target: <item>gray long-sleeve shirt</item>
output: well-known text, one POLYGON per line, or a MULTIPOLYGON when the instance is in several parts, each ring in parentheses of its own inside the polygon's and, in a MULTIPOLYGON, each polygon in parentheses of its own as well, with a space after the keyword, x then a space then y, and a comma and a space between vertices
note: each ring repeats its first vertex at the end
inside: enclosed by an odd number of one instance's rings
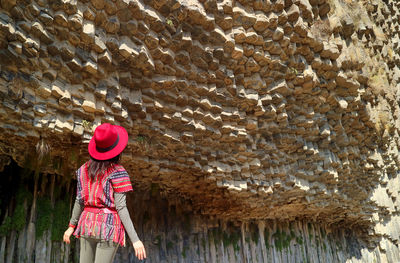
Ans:
MULTIPOLYGON (((132 243, 134 243, 140 240, 137 234, 130 217, 129 212, 126 205, 126 194, 124 193, 114 193, 114 198, 117 212, 132 243)), ((78 222, 81 214, 84 208, 84 205, 80 203, 78 199, 75 199, 75 201, 73 209, 71 218, 69 223, 72 225, 77 225, 78 222)))

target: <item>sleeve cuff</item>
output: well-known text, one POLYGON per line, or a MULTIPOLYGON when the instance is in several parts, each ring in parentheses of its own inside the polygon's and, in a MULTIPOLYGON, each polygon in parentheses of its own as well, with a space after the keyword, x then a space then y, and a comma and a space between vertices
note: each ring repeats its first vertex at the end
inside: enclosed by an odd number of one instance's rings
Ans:
POLYGON ((125 185, 127 186, 114 187, 113 189, 115 193, 126 193, 132 191, 133 191, 133 187, 130 185, 125 185))
POLYGON ((70 223, 69 222, 68 226, 74 228, 77 226, 75 225, 74 225, 70 223))

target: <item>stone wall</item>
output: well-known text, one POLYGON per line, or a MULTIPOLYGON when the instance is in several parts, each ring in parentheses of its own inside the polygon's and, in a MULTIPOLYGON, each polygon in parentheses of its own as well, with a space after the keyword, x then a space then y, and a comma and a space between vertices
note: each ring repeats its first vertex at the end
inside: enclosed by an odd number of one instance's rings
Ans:
MULTIPOLYGON (((164 196, 158 184, 152 184, 150 191, 142 191, 134 185, 135 191, 129 194, 127 201, 132 219, 139 236, 146 248, 148 257, 147 262, 273 262, 358 262, 362 260, 366 262, 379 262, 383 256, 390 262, 398 262, 400 257, 393 246, 387 254, 380 251, 378 247, 368 248, 353 229, 333 229, 325 224, 318 224, 300 220, 286 222, 270 220, 231 221, 215 217, 207 217, 193 213, 190 203, 164 196)), ((80 243, 74 238, 69 246, 60 241, 69 219, 68 215, 73 202, 73 195, 65 195, 66 192, 73 192, 77 182, 68 181, 59 176, 40 174, 36 216, 34 221, 26 223, 25 217, 30 218, 32 198, 33 176, 26 175, 26 170, 17 167, 13 161, 0 175, 4 183, 0 188, 1 212, 10 211, 11 206, 15 206, 10 223, 5 220, 0 227, 0 263, 21 262, 56 263, 79 262, 80 243), (30 224, 35 226, 33 247, 30 241, 30 224), (7 223, 11 225, 5 233, 7 223)), ((114 261, 115 263, 138 262, 135 258, 133 248, 129 245, 119 249, 114 261)))
POLYGON ((305 0, 247 1, 146 0, 36 1, 2 0, 0 14, 0 147, 2 164, 11 157, 21 166, 25 166, 29 151, 48 149, 50 158, 39 168, 45 172, 68 176, 87 158, 86 145, 95 127, 105 121, 125 126, 131 139, 122 160, 139 189, 147 192, 156 182, 168 200, 181 199, 190 202, 193 214, 236 222, 272 220, 276 222, 311 222, 334 229, 343 227, 358 233, 358 239, 368 245, 369 250, 355 260, 368 260, 373 252, 378 260, 396 262, 400 232, 398 209, 399 178, 397 174, 399 138, 399 32, 400 4, 396 1, 305 0))

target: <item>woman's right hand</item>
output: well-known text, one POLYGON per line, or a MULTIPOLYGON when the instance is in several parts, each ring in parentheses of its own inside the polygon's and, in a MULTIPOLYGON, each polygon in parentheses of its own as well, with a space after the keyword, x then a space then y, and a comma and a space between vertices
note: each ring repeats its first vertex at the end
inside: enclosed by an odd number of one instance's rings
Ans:
POLYGON ((146 258, 146 252, 143 244, 140 240, 133 243, 133 245, 135 252, 136 257, 140 260, 142 260, 146 258))

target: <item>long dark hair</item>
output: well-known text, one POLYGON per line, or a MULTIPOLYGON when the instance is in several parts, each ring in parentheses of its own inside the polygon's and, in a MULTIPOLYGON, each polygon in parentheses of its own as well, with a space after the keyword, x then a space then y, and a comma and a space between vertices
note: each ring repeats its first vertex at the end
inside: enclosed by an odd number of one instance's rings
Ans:
POLYGON ((88 170, 90 178, 94 179, 96 176, 96 175, 104 173, 107 169, 115 164, 118 164, 120 160, 121 156, 121 154, 120 154, 115 157, 111 159, 105 160, 97 160, 93 158, 89 161, 89 165, 88 170))

